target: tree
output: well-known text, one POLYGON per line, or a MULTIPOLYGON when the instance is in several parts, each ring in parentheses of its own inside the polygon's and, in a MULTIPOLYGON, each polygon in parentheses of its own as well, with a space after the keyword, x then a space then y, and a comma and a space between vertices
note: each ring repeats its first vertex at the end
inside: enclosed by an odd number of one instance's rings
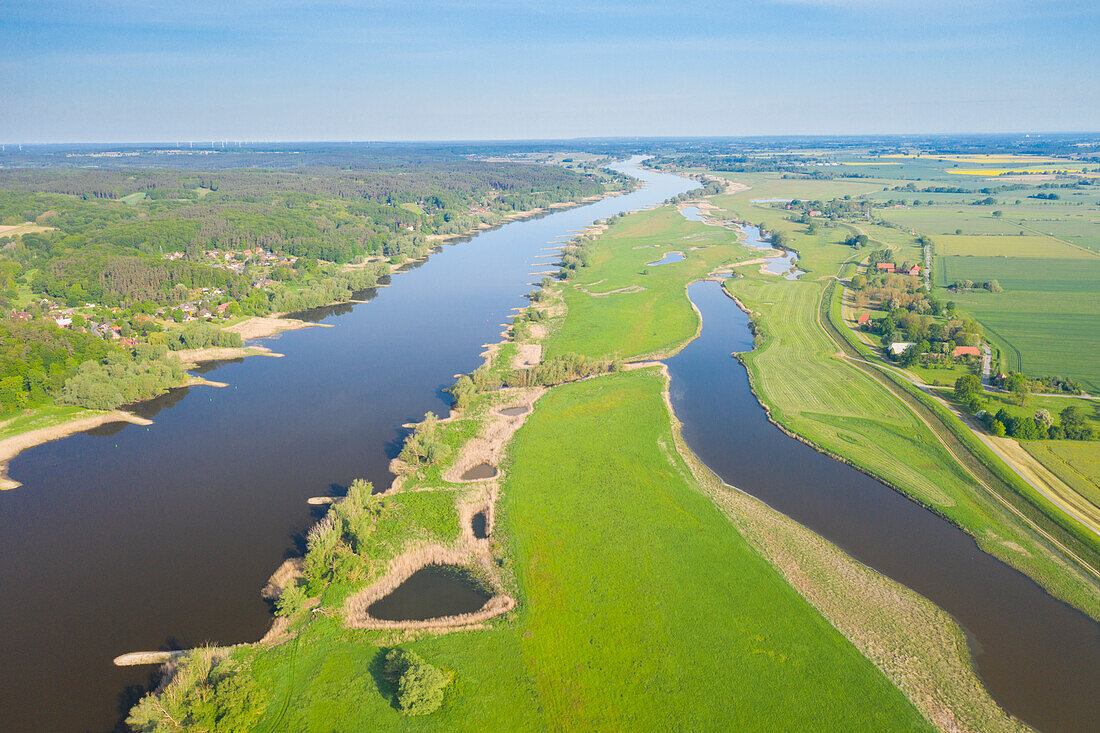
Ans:
POLYGON ((1004 385, 1007 390, 1013 393, 1018 404, 1023 405, 1025 402, 1030 391, 1030 384, 1028 379, 1022 374, 1018 372, 1011 372, 1006 379, 1004 385))
POLYGON ((444 671, 426 662, 417 654, 399 649, 392 649, 385 656, 383 668, 384 675, 396 688, 394 703, 398 710, 406 715, 424 715, 435 711, 441 706, 446 688, 453 678, 453 674, 444 671))
POLYGON ((1077 405, 1071 405, 1060 412, 1061 423, 1060 427, 1065 437, 1070 439, 1085 440, 1091 439, 1094 435, 1094 430, 1088 422, 1084 411, 1077 405))
POLYGON ((276 615, 280 617, 291 617, 303 607, 307 599, 307 595, 305 589, 295 581, 284 588, 276 602, 276 615))
POLYGON ((1044 425, 1049 429, 1054 424, 1054 420, 1050 412, 1046 409, 1040 408, 1035 413, 1034 417, 1036 421, 1044 425))
POLYGON ((981 393, 982 389, 981 381, 979 377, 973 374, 968 374, 959 377, 955 382, 954 391, 954 397, 961 402, 966 402, 971 398, 981 393))

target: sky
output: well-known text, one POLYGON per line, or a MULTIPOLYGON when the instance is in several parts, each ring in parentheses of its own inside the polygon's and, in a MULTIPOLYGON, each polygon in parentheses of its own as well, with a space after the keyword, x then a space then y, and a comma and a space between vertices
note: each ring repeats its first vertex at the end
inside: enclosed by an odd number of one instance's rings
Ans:
POLYGON ((605 136, 737 136, 760 135, 1100 131, 1100 3, 1092 0, 733 0, 696 2, 691 0, 405 0, 398 2, 339 0, 25 0, 0 2, 0 142, 91 142, 219 140, 430 140, 563 138, 605 136))

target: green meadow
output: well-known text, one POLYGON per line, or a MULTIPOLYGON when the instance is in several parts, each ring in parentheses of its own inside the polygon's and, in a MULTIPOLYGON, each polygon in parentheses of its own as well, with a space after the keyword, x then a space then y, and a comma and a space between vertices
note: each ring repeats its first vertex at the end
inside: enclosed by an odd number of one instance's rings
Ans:
POLYGON ((686 284, 729 262, 750 257, 751 250, 737 243, 737 233, 728 229, 689 221, 673 207, 663 207, 614 221, 610 229, 591 245, 591 266, 582 269, 577 277, 563 284, 563 294, 569 315, 558 331, 544 346, 548 358, 571 352, 597 358, 615 357, 630 358, 656 353, 684 343, 695 335, 698 318, 684 292, 686 284), (678 262, 648 266, 673 250, 682 252, 686 258, 678 262), (626 288, 631 292, 613 292, 626 288))

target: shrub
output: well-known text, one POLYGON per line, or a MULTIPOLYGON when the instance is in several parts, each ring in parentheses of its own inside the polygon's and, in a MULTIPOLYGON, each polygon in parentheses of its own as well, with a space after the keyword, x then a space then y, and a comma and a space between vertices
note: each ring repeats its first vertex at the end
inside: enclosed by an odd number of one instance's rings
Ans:
POLYGON ((307 595, 303 587, 296 583, 292 583, 284 588, 276 603, 276 615, 280 617, 293 617, 298 611, 302 609, 307 599, 307 595))
POLYGON ((393 649, 386 654, 384 665, 384 675, 395 687, 394 703, 398 710, 406 715, 425 715, 433 712, 441 706, 446 688, 451 682, 453 675, 426 662, 417 654, 399 649, 393 649))
POLYGON ((446 447, 438 435, 438 418, 430 412, 425 414, 424 421, 417 425, 412 434, 408 436, 400 454, 400 458, 410 464, 432 465, 442 458, 446 451, 446 447))

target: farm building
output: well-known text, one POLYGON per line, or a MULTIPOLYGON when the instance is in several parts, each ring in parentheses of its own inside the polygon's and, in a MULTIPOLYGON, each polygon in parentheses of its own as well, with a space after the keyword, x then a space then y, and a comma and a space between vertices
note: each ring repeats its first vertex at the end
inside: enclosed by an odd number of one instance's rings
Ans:
POLYGON ((905 352, 909 347, 913 346, 913 342, 895 342, 889 345, 889 351, 891 355, 899 355, 905 352))
POLYGON ((860 325, 865 325, 869 323, 870 319, 869 314, 865 313, 861 313, 856 321, 860 325))
POLYGON ((891 272, 895 272, 895 267, 894 263, 888 262, 878 263, 876 266, 879 271, 891 272))

